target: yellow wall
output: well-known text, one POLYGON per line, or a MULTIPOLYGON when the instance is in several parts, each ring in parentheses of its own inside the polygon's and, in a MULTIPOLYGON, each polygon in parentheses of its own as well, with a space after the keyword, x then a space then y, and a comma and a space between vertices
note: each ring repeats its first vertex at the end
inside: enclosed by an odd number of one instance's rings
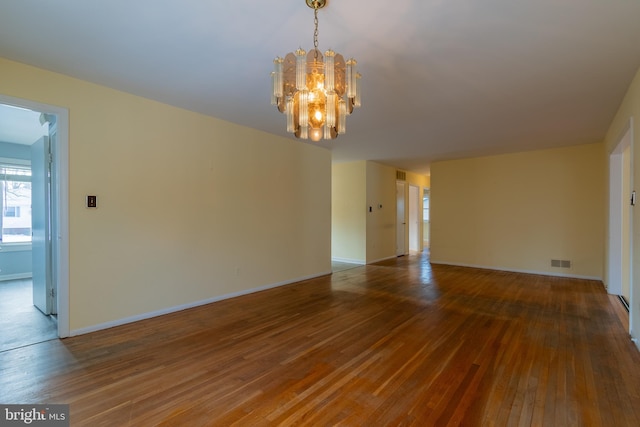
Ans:
MULTIPOLYGON (((640 68, 634 78, 605 137, 606 157, 602 162, 608 165, 608 158, 623 135, 632 121, 632 139, 633 189, 640 193, 640 68)), ((640 211, 637 204, 632 213, 633 242, 632 247, 633 272, 631 288, 633 299, 631 306, 631 334, 638 339, 640 335, 640 269, 636 267, 640 265, 640 211)))
POLYGON ((571 147, 469 159, 438 162, 431 165, 431 262, 465 265, 508 270, 597 278, 602 278, 603 272, 604 183, 605 179, 602 157, 603 144, 592 144, 571 147), (569 260, 573 263, 570 269, 551 267, 551 259, 569 260))
POLYGON ((173 307, 330 272, 331 160, 329 151, 290 139, 279 137, 104 87, 0 58, 0 94, 69 109, 69 238, 70 252, 69 279, 70 331, 79 330, 173 307), (84 202, 86 194, 98 195, 98 210, 85 209, 84 202))
POLYGON ((366 176, 367 186, 366 190, 367 234, 366 245, 367 251, 366 258, 368 264, 395 256, 396 234, 396 169, 382 164, 367 161, 366 176))
POLYGON ((426 188, 430 188, 430 176, 426 175, 423 175, 407 171, 406 174, 406 179, 409 184, 413 185, 418 186, 422 189, 426 188))
POLYGON ((332 258, 338 260, 366 264, 366 238, 367 220, 365 207, 366 203, 366 161, 334 164, 332 170, 332 258))

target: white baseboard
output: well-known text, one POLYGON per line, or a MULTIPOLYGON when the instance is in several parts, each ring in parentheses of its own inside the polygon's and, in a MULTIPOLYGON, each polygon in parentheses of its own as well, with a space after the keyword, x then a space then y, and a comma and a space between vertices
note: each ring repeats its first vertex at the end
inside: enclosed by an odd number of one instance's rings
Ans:
POLYGON ((83 328, 76 329, 69 331, 69 336, 75 336, 89 333, 143 320, 168 314, 212 303, 278 287, 331 274, 331 271, 312 275, 250 289, 231 293, 177 306, 167 308, 155 311, 132 316, 83 328))
POLYGON ((361 260, 350 259, 346 258, 335 257, 330 260, 333 262, 341 262, 355 264, 361 265, 365 265, 365 261, 361 260))
POLYGON ((384 261, 391 259, 394 259, 399 257, 396 255, 392 255, 394 256, 391 256, 374 260, 369 261, 367 264, 371 264, 384 261))
POLYGON ((430 264, 436 264, 456 266, 501 271, 528 274, 570 278, 603 281, 603 277, 589 276, 550 272, 542 271, 524 270, 491 266, 486 266, 460 263, 456 263, 444 261, 440 261, 431 259, 430 264))
POLYGON ((14 274, 0 275, 0 281, 19 280, 32 278, 32 273, 30 272, 28 273, 20 273, 14 274))

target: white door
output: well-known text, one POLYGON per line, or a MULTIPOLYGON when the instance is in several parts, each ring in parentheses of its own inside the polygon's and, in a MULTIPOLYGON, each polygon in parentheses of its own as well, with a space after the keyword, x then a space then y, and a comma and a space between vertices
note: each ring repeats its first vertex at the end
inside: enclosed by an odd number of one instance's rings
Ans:
POLYGON ((409 251, 420 251, 419 241, 420 237, 419 210, 419 188, 410 184, 409 189, 409 251))
POLYGON ((33 291, 33 304, 46 315, 51 314, 53 297, 52 293, 51 266, 50 210, 50 153, 48 137, 44 136, 31 146, 32 190, 32 269, 33 291))
MULTIPOLYGON (((51 256, 50 261, 50 286, 53 291, 49 291, 51 307, 51 314, 58 314, 58 309, 57 302, 58 298, 57 279, 59 273, 57 266, 59 265, 58 252, 55 248, 56 238, 59 232, 57 210, 59 194, 56 190, 56 184, 59 180, 58 172, 52 160, 49 164, 50 180, 50 189, 49 219, 51 240, 50 245, 51 256)), ((57 117, 53 121, 49 119, 49 141, 50 159, 54 159, 58 156, 56 151, 58 146, 57 133, 57 117)))
POLYGON ((397 218, 396 222, 397 230, 396 236, 397 240, 396 245, 396 255, 401 256, 405 255, 405 230, 406 226, 405 211, 405 182, 397 182, 397 218))

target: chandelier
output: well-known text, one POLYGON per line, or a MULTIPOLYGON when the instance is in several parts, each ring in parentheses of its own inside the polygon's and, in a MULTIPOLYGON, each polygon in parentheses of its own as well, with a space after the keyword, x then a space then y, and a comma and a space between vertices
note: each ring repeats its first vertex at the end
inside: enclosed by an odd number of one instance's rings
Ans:
POLYGON ((325 6, 327 0, 305 0, 307 5, 314 10, 314 48, 308 53, 301 48, 287 54, 284 58, 276 57, 274 61, 274 70, 271 74, 273 90, 271 100, 272 105, 276 105, 279 111, 285 114, 287 119, 287 132, 292 133, 298 138, 316 141, 323 139, 335 139, 338 135, 346 133, 346 116, 352 113, 353 109, 361 106, 360 89, 360 74, 356 72, 356 61, 352 58, 345 61, 342 55, 329 49, 323 55, 318 49, 318 10, 325 6))

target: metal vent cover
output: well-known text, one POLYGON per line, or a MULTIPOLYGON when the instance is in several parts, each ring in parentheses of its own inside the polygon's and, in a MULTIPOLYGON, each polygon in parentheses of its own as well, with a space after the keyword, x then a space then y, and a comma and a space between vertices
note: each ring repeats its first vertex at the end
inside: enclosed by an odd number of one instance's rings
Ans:
POLYGON ((562 260, 552 259, 551 261, 551 265, 552 267, 567 268, 571 268, 571 261, 569 260, 562 260))

